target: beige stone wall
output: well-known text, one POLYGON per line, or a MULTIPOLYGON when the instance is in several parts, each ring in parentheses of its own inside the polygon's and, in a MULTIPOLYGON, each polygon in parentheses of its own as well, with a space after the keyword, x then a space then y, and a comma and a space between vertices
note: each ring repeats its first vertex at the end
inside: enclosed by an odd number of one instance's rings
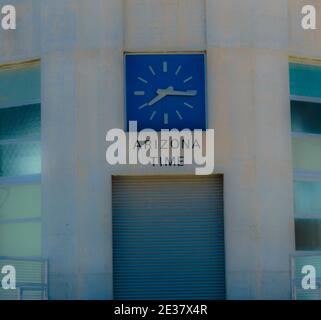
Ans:
POLYGON ((205 0, 124 0, 124 19, 125 41, 125 51, 158 51, 162 50, 171 51, 181 51, 206 50, 206 32, 205 9, 205 0))
POLYGON ((321 59, 321 0, 288 0, 289 8, 288 10, 289 14, 289 55, 297 56, 314 59, 313 58, 321 59), (303 6, 309 4, 314 5, 317 11, 317 30, 303 30, 301 26, 302 15, 301 12, 303 6))

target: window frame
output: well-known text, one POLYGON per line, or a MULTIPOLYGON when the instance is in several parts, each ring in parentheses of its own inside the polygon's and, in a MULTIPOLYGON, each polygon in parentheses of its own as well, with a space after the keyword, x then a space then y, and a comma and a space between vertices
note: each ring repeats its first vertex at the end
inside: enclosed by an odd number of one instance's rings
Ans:
MULTIPOLYGON (((293 166, 293 183, 303 181, 317 182, 321 182, 321 171, 312 171, 308 170, 296 169, 293 166)), ((321 108, 321 97, 293 95, 290 94, 290 104, 294 101, 300 102, 315 103, 320 104, 321 108)), ((295 211, 295 206, 294 209, 294 218, 295 222, 298 220, 320 220, 321 223, 321 212, 317 215, 312 215, 308 213, 303 214, 295 211)), ((293 148, 293 138, 307 137, 320 139, 321 144, 321 134, 315 133, 308 133, 292 131, 291 128, 291 143, 293 148)), ((296 248, 296 253, 302 256, 307 255, 312 255, 321 254, 321 249, 319 248, 316 250, 297 250, 296 248)), ((307 61, 296 61, 290 59, 289 65, 294 64, 308 65, 311 66, 320 67, 321 63, 310 63, 307 61)), ((295 197, 294 190, 293 191, 293 197, 295 197)))
MULTIPOLYGON (((39 90, 40 94, 39 99, 29 100, 24 104, 18 105, 5 105, 0 107, 0 109, 19 108, 27 107, 36 104, 40 104, 40 130, 39 134, 32 136, 28 137, 0 140, 0 146, 23 143, 34 142, 40 143, 41 149, 41 164, 42 162, 42 136, 41 138, 42 123, 41 119, 42 119, 41 82, 41 59, 31 60, 33 61, 20 62, 12 64, 13 69, 21 67, 22 70, 24 66, 37 65, 40 67, 40 86, 39 90)), ((39 174, 16 175, 14 176, 0 176, 0 187, 2 187, 37 184, 41 186, 42 174, 42 169, 39 174)), ((32 217, 5 219, 0 219, 0 226, 7 225, 26 223, 42 223, 42 216, 38 217, 32 217)), ((8 70, 8 65, 3 65, 5 66, 0 66, 0 70, 8 70)), ((24 257, 22 258, 27 258, 33 259, 33 256, 24 257)), ((12 67, 9 65, 9 69, 12 67)))

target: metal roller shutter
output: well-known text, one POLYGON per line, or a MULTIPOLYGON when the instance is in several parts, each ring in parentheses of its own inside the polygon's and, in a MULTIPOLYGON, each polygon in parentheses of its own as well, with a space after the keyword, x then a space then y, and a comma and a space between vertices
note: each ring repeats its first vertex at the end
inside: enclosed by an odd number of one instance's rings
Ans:
POLYGON ((223 177, 219 175, 206 177, 200 176, 122 176, 113 177, 113 250, 114 272, 114 299, 146 299, 151 300, 158 299, 162 300, 179 299, 225 299, 225 264, 224 241, 223 194, 223 177))

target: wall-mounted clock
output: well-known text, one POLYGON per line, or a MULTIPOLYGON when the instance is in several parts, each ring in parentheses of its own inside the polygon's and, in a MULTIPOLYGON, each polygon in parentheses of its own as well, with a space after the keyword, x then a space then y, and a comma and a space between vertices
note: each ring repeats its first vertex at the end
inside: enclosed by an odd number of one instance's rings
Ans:
POLYGON ((127 130, 129 121, 138 121, 138 131, 148 128, 158 131, 162 129, 176 129, 180 130, 187 129, 193 130, 198 129, 206 130, 206 99, 205 94, 206 90, 205 71, 205 54, 126 54, 125 58, 126 70, 126 106, 127 130))

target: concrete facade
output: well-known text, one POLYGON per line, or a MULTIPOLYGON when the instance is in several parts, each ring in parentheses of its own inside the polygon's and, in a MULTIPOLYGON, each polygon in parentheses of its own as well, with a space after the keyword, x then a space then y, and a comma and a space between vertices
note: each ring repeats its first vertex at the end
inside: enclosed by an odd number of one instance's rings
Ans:
MULTIPOLYGON (((124 77, 123 52, 207 51, 208 111, 208 127, 216 129, 216 172, 224 173, 227 299, 290 299, 290 256, 294 251, 294 232, 288 62, 291 55, 316 59, 321 58, 321 31, 302 31, 300 10, 307 2, 302 0, 57 0, 11 0, 18 10, 17 31, 7 32, 0 30, 0 64, 41 58, 42 78, 42 134, 43 164, 42 175, 43 237, 43 257, 48 258, 50 265, 50 299, 112 299, 112 235, 111 174, 141 174, 194 173, 193 168, 112 167, 107 165, 105 158, 106 145, 105 136, 108 129, 124 127, 124 77)), ((318 0, 310 0, 318 9, 318 21, 321 22, 321 8, 318 0)), ((0 0, 0 6, 8 3, 0 0)))

